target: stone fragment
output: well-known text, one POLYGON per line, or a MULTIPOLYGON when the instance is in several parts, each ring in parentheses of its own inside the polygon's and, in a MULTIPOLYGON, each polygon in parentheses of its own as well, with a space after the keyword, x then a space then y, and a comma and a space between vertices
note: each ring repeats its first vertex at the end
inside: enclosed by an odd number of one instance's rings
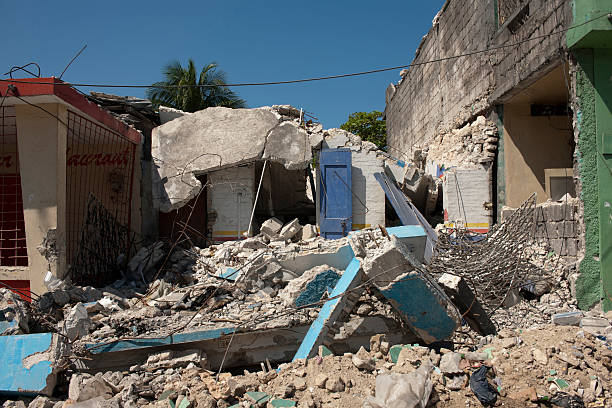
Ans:
POLYGON ((55 403, 51 400, 48 397, 39 395, 28 405, 28 408, 51 408, 53 407, 55 403))
POLYGON ((302 240, 306 240, 317 237, 317 235, 318 235, 316 226, 315 226, 311 224, 307 224, 302 227, 301 234, 301 238, 302 240))
POLYGON ((58 306, 62 307, 70 302, 70 295, 68 291, 64 290, 56 290, 52 292, 51 293, 54 301, 58 306))
POLYGON ((297 391, 304 391, 307 387, 306 381, 302 378, 295 378, 293 383, 297 391))
POLYGON ((372 312, 373 308, 370 304, 366 303, 362 303, 362 304, 358 306, 356 313, 360 316, 364 316, 370 314, 368 313, 372 312))
POLYGON ((299 223, 299 220, 296 218, 284 226, 283 227, 279 233, 280 238, 284 240, 289 240, 291 239, 300 231, 302 227, 299 223))
POLYGON ((107 399, 113 396, 113 390, 103 378, 101 374, 99 375, 93 376, 89 374, 78 374, 76 373, 71 376, 69 387, 68 395, 70 399, 76 402, 80 402, 92 399, 97 397, 101 397, 107 399))
POLYGON ((145 276, 153 271, 166 254, 163 248, 164 242, 159 241, 149 246, 141 248, 128 263, 128 269, 131 275, 134 279, 141 280, 143 275, 145 276))
POLYGON ((603 318, 591 317, 583 317, 580 322, 580 327, 585 331, 595 335, 605 335, 606 331, 610 327, 610 323, 608 319, 603 318))
POLYGON ((376 368, 375 361, 371 358, 369 353, 361 346, 357 353, 352 356, 352 361, 355 366, 359 369, 367 370, 368 371, 372 371, 376 368))
POLYGON ((539 364, 545 367, 548 363, 548 358, 546 354, 542 351, 539 349, 535 348, 531 350, 534 360, 539 364))
POLYGON ((325 384, 325 388, 329 391, 334 392, 341 392, 345 390, 345 384, 341 377, 337 375, 334 375, 327 380, 325 384))
POLYGON ((458 374, 463 372, 460 368, 460 363, 463 357, 458 353, 453 352, 449 353, 445 353, 441 358, 439 369, 445 374, 458 374))
POLYGON ((326 374, 320 373, 315 377, 314 384, 319 388, 325 388, 326 382, 328 381, 328 377, 326 374))
POLYGON ((375 396, 370 396, 366 398, 363 406, 370 408, 405 407, 422 408, 427 406, 433 386, 431 375, 433 368, 432 364, 424 364, 416 370, 408 374, 390 373, 379 374, 376 378, 375 396))
POLYGON ((552 323, 556 325, 571 326, 579 326, 581 320, 583 316, 582 312, 578 311, 574 311, 572 312, 557 313, 552 316, 552 323))
POLYGON ((191 350, 177 351, 179 350, 171 351, 166 351, 154 354, 149 356, 145 364, 150 369, 170 368, 185 367, 192 363, 198 366, 205 368, 207 363, 206 355, 200 349, 193 349, 191 350))
POLYGON ((556 357, 574 367, 579 367, 580 365, 580 361, 576 358, 575 357, 563 352, 556 354, 556 357))
POLYGON ((515 400, 524 402, 529 401, 534 402, 538 400, 537 392, 535 388, 533 387, 528 387, 530 388, 525 388, 515 392, 508 394, 508 397, 515 400))
POLYGON ((77 303, 70 311, 64 321, 64 332, 69 339, 74 340, 85 336, 89 333, 89 329, 91 326, 91 321, 85 308, 82 303, 77 303))
POLYGON ((452 391, 456 391, 460 390, 464 387, 467 382, 467 375, 463 374, 459 375, 454 375, 450 377, 446 384, 448 389, 452 391))
POLYGON ((271 239, 275 239, 283 226, 282 222, 274 217, 267 220, 262 224, 260 228, 260 232, 266 236, 271 239))

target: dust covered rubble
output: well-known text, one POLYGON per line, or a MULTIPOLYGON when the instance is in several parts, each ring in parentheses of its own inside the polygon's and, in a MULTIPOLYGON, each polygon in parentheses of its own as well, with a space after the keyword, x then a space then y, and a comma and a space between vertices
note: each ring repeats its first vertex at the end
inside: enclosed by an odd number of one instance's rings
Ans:
POLYGON ((536 329, 520 330, 505 329, 482 344, 457 344, 454 350, 440 346, 430 348, 417 345, 390 345, 384 334, 372 337, 369 349, 362 348, 355 354, 332 355, 321 349, 319 356, 274 367, 248 371, 215 373, 206 369, 200 353, 185 353, 181 356, 155 355, 150 358, 151 364, 131 371, 91 374, 72 372, 64 394, 59 398, 38 397, 33 400, 25 398, 20 401, 7 401, 4 406, 58 407, 86 403, 93 407, 168 407, 292 406, 303 407, 461 407, 481 405, 474 391, 473 374, 482 367, 488 367, 485 379, 494 391, 495 405, 515 407, 536 406, 608 406, 612 397, 611 388, 612 353, 610 343, 577 327, 548 325, 536 329), (576 405, 563 405, 564 401, 573 401, 576 405))
MULTIPOLYGON (((478 403, 469 387, 469 373, 480 364, 493 365, 495 377, 488 379, 493 384, 500 384, 499 399, 511 403, 517 399, 550 396, 564 392, 587 401, 610 400, 609 380, 611 327, 609 320, 596 310, 581 317, 578 326, 586 318, 584 327, 550 325, 553 314, 577 310, 571 291, 575 267, 542 246, 532 246, 528 258, 537 266, 551 271, 549 283, 523 289, 519 303, 507 309, 499 309, 492 317, 501 332, 496 336, 478 336, 466 327, 458 331, 445 348, 408 347, 389 344, 383 333, 373 340, 369 351, 362 349, 355 355, 317 357, 284 365, 278 373, 273 369, 241 375, 222 373, 216 382, 214 374, 206 369, 206 356, 160 356, 131 371, 68 375, 71 389, 86 388, 76 399, 64 394, 71 402, 94 401, 93 406, 166 406, 169 400, 179 406, 229 406, 236 403, 251 404, 264 393, 271 398, 297 401, 298 406, 363 406, 379 407, 384 398, 377 394, 377 384, 402 384, 402 378, 378 376, 394 373, 401 375, 414 373, 427 357, 435 368, 426 370, 432 385, 428 406, 464 406, 478 403), (449 370, 448 358, 460 366, 449 370), (456 353, 441 360, 447 353, 456 353), (480 361, 485 353, 488 360, 480 361)), ((381 253, 387 239, 379 229, 366 229, 334 242, 317 236, 302 239, 298 231, 282 245, 270 245, 280 240, 263 235, 200 249, 178 250, 171 254, 162 274, 149 285, 129 276, 103 288, 81 287, 65 284, 42 296, 37 305, 57 320, 56 330, 65 333, 69 327, 78 327, 76 344, 113 341, 124 337, 156 337, 178 330, 188 331, 226 326, 230 322, 247 330, 310 324, 318 314, 318 306, 292 310, 289 314, 281 313, 296 302, 301 287, 326 271, 340 276, 344 271, 327 265, 317 265, 300 274, 283 267, 283 263, 303 255, 332 253, 349 244, 362 259, 381 253), (238 272, 236 282, 219 277, 228 267, 238 272), (76 311, 87 310, 87 318, 76 311)), ((389 305, 367 290, 359 299, 351 316, 357 318, 382 312, 391 317, 395 316, 389 305)), ((150 280, 156 275, 167 249, 156 243, 150 247, 163 252, 154 266, 141 256, 143 277, 150 280)), ((44 401, 49 406, 58 402, 44 401)), ((348 330, 342 326, 340 335, 348 330)))

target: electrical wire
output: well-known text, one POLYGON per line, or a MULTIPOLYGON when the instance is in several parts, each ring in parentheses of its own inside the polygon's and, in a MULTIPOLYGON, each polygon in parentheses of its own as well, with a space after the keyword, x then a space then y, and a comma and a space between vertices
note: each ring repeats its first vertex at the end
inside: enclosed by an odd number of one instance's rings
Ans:
POLYGON ((532 37, 516 42, 473 51, 446 57, 443 57, 421 62, 414 62, 409 64, 375 69, 365 71, 333 75, 282 81, 257 82, 247 83, 234 83, 207 85, 161 85, 157 84, 145 85, 128 85, 106 84, 79 83, 59 82, 41 82, 25 81, 9 79, 0 79, 0 82, 6 82, 26 84, 43 84, 63 86, 70 86, 110 88, 187 88, 224 87, 236 87, 257 86, 280 85, 302 83, 367 75, 383 72, 425 65, 485 53, 502 49, 514 47, 525 43, 549 37, 555 35, 561 34, 589 23, 608 15, 608 12, 599 16, 568 28, 560 30, 550 33, 532 37))

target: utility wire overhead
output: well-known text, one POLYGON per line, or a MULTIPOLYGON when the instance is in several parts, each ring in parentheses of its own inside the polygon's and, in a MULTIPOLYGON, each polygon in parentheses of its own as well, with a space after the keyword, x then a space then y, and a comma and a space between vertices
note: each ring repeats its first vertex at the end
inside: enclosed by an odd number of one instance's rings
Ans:
POLYGON ((316 77, 282 81, 242 83, 235 83, 207 85, 159 85, 155 84, 145 85, 139 85, 127 84, 125 85, 111 84, 75 83, 63 82, 65 83, 24 81, 11 79, 0 79, 0 82, 18 83, 25 84, 49 84, 71 86, 102 88, 194 88, 216 87, 220 86, 231 87, 262 86, 292 84, 360 76, 424 65, 465 57, 517 46, 528 42, 537 40, 564 33, 570 30, 584 25, 604 17, 608 17, 608 12, 604 14, 568 28, 550 33, 532 37, 519 41, 464 53, 420 62, 414 62, 410 64, 381 68, 358 72, 316 77))

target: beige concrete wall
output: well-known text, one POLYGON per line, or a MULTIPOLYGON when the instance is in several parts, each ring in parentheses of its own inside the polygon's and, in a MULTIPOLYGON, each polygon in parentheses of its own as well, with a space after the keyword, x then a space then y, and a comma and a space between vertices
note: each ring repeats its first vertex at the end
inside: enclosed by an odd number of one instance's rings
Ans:
POLYGON ((252 209, 256 185, 254 179, 254 164, 244 166, 234 167, 208 173, 207 205, 209 229, 212 233, 213 241, 218 242, 242 238, 247 231, 252 209))
POLYGON ((573 155, 571 123, 567 116, 530 116, 530 104, 526 103, 504 105, 504 145, 505 159, 506 205, 513 207, 519 207, 533 192, 537 192, 537 203, 543 203, 549 198, 545 190, 545 181, 544 168, 572 168, 573 155))
MULTIPOLYGON (((18 105, 16 108, 19 156, 27 247, 29 259, 29 277, 31 290, 36 293, 42 293, 46 291, 43 284, 44 276, 48 270, 61 277, 65 271, 65 252, 62 247, 58 248, 60 259, 50 262, 39 252, 38 248, 49 230, 56 229, 59 244, 65 234, 65 197, 66 129, 58 120, 40 109, 27 105, 18 105)), ((67 122, 66 108, 61 104, 46 104, 40 106, 67 122)))

